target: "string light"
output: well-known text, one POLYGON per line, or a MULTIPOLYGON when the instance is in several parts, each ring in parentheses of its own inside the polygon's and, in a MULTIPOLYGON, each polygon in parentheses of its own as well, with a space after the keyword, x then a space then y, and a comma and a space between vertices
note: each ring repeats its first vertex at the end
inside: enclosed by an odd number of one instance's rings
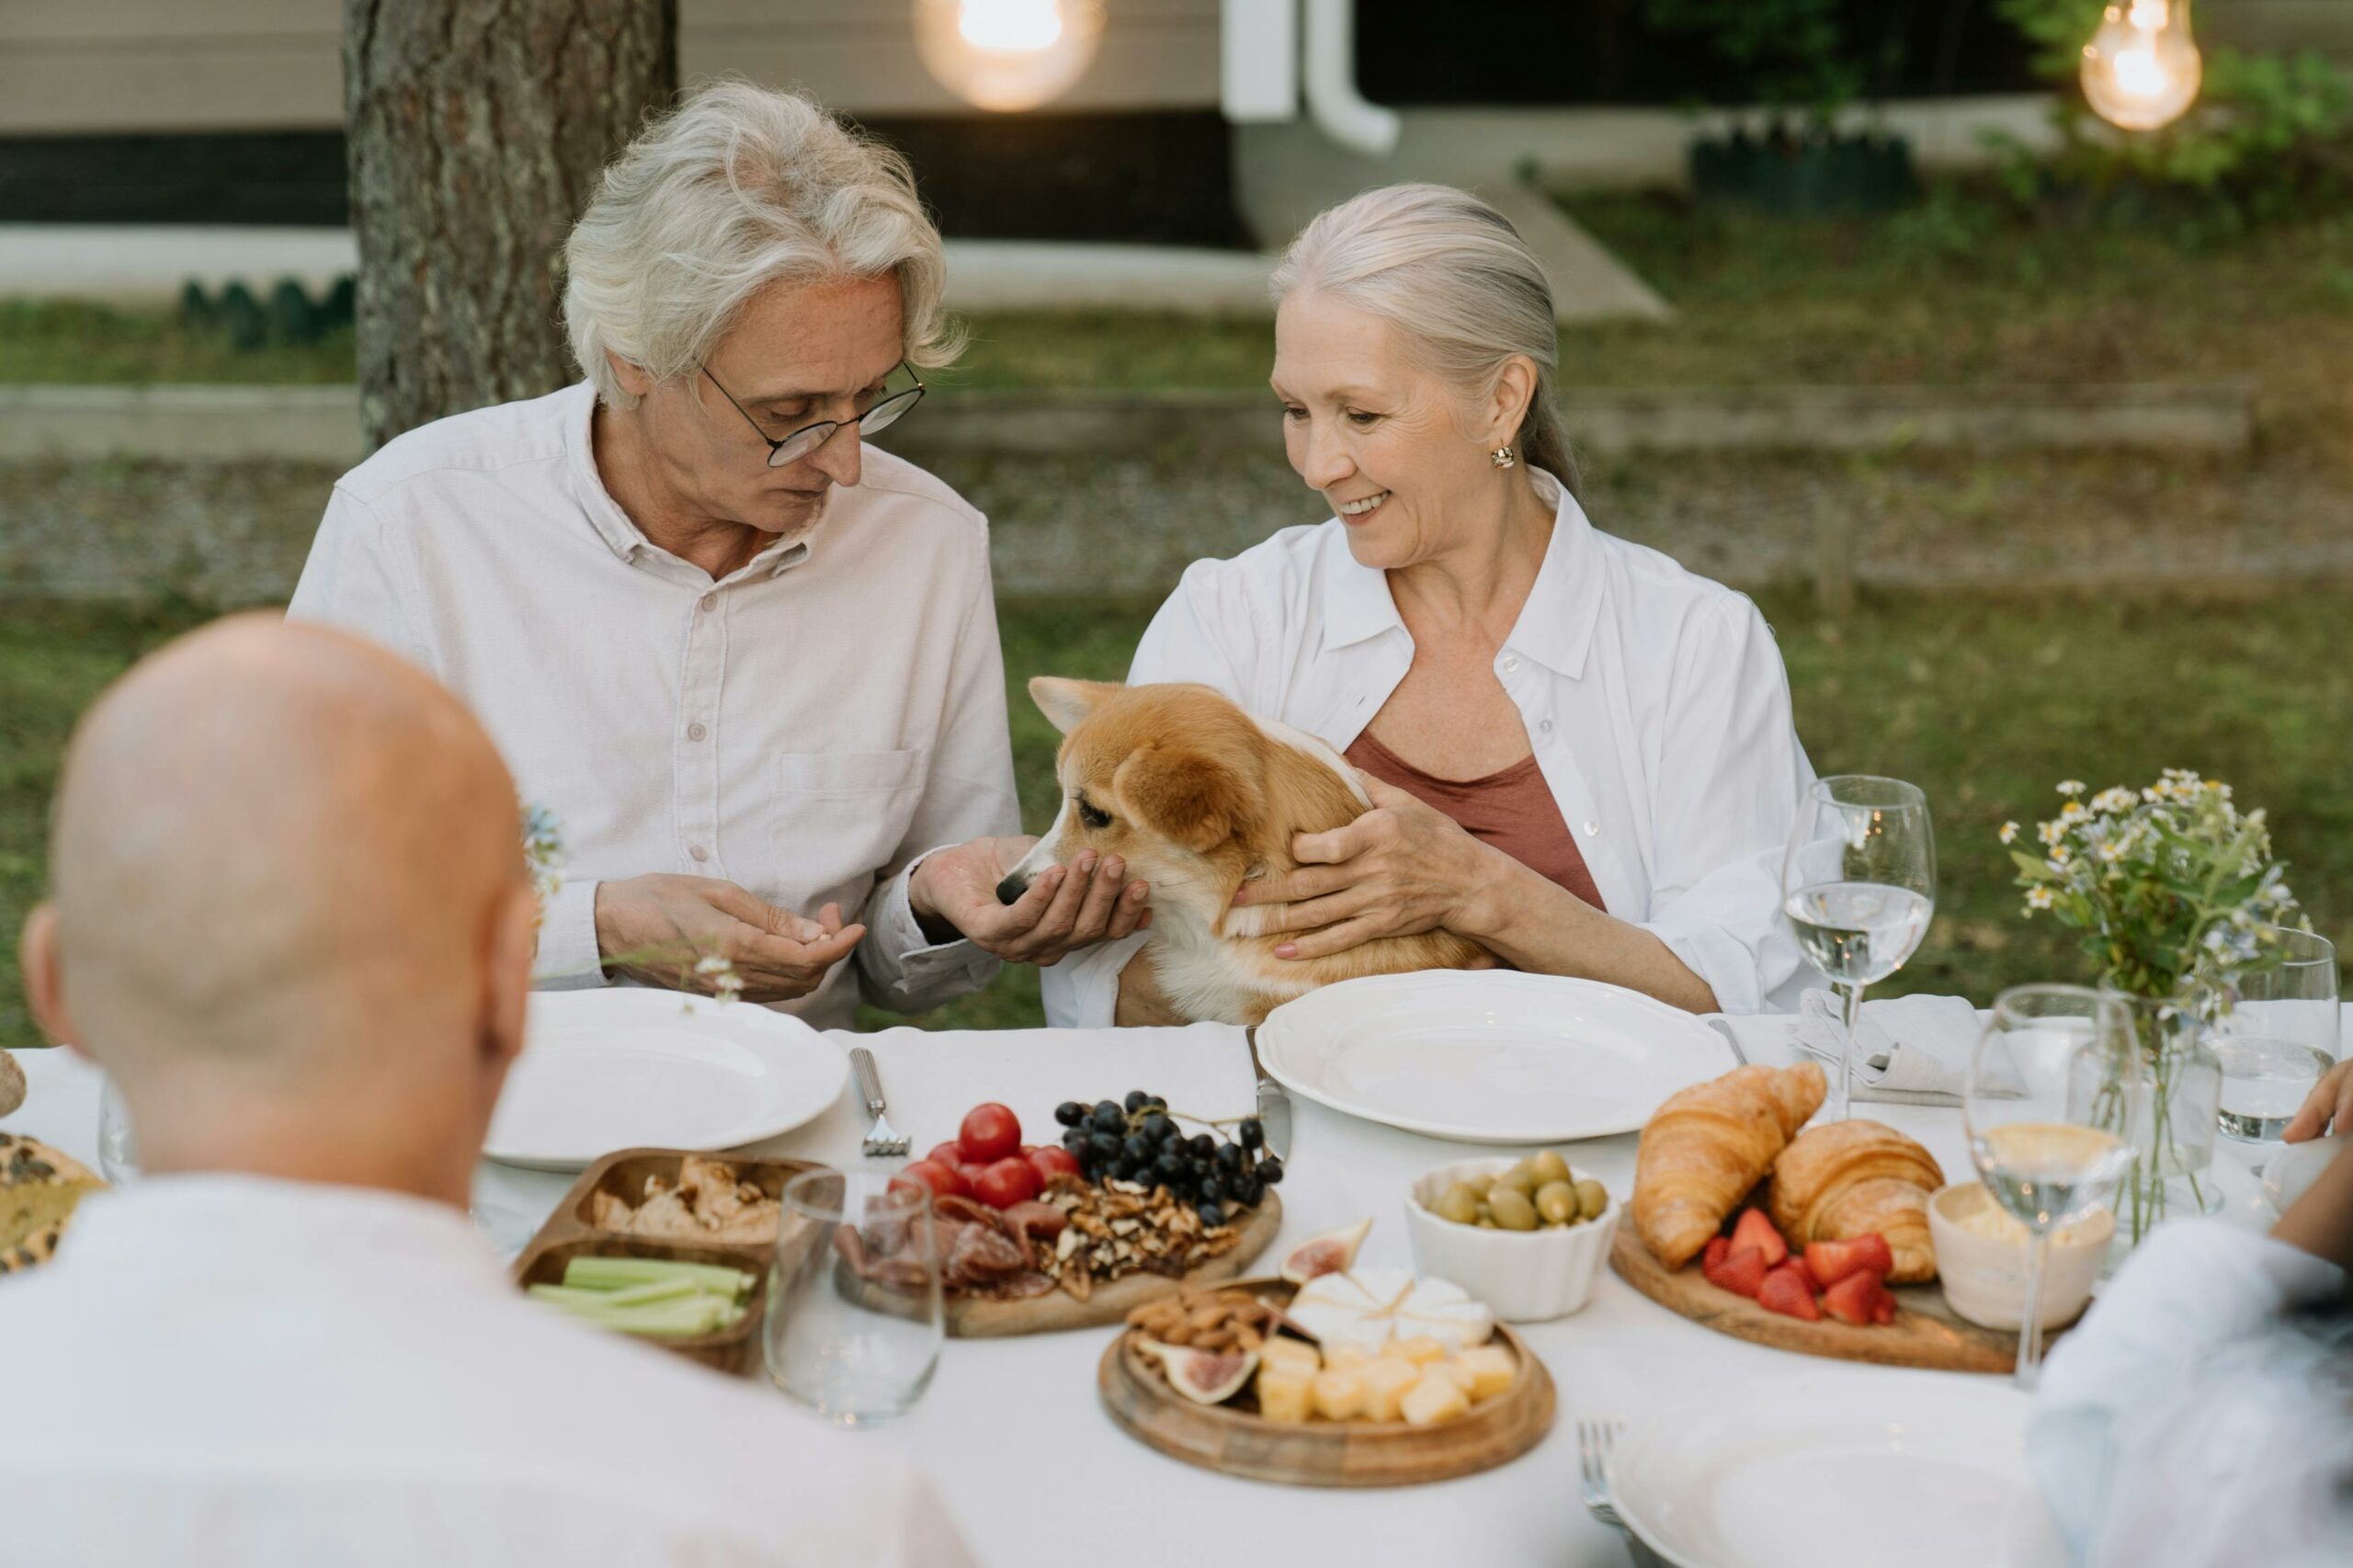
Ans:
POLYGON ((919 55, 933 76, 951 91, 978 107, 1004 113, 1031 108, 1060 97, 1077 82, 1094 60, 1102 29, 1101 0, 914 0, 915 28, 919 55))
POLYGON ((2202 58, 2191 36, 2188 0, 2118 0, 2106 7, 2100 27, 2084 48, 2081 81, 2087 101, 2102 118, 2127 131, 2153 131, 2178 118, 2195 101, 2202 80, 2202 58))

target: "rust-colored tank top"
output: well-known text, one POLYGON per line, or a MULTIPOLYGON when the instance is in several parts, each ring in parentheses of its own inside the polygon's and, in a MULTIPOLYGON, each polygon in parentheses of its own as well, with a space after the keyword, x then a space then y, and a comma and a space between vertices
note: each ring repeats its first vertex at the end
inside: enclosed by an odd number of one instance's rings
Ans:
POLYGON ((1597 910, 1606 906, 1534 756, 1482 778, 1465 781, 1440 779, 1414 767, 1367 733, 1361 733, 1344 754, 1350 764, 1389 784, 1407 791, 1454 820, 1475 838, 1489 844, 1555 882, 1597 910))

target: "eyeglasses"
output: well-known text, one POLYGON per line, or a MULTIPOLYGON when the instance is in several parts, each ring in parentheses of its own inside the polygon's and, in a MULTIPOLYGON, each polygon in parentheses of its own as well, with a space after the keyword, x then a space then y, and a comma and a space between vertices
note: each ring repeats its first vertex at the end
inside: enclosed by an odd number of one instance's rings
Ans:
POLYGON ((769 449, 768 468, 785 466, 816 451, 846 423, 856 423, 862 437, 874 435, 896 422, 922 398, 926 387, 903 360, 896 369, 907 369, 914 385, 881 399, 853 421, 820 421, 802 427, 779 439, 770 437, 758 423, 705 366, 699 367, 769 449))

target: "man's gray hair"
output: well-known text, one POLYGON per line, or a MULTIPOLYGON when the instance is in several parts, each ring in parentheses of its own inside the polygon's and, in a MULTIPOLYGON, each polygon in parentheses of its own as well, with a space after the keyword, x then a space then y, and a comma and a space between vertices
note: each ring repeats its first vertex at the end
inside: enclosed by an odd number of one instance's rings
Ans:
POLYGON ((910 166, 901 154, 845 127, 808 98, 741 81, 722 81, 700 89, 639 135, 604 171, 596 195, 566 242, 565 325, 574 357, 604 402, 622 409, 635 404, 607 360, 608 352, 663 382, 693 374, 748 298, 769 283, 895 275, 902 290, 904 358, 920 368, 949 364, 961 347, 960 335, 942 311, 945 273, 940 235, 922 207, 910 166))
POLYGON ((1270 279, 1276 301, 1294 291, 1321 293, 1389 321, 1404 334, 1431 369, 1474 399, 1491 394, 1508 358, 1525 354, 1537 367, 1537 384, 1514 443, 1523 460, 1555 475, 1574 494, 1579 478, 1557 404, 1558 340, 1552 298, 1542 265, 1508 220, 1492 205, 1467 191, 1437 184, 1409 183, 1371 189, 1318 215, 1295 239, 1270 279))

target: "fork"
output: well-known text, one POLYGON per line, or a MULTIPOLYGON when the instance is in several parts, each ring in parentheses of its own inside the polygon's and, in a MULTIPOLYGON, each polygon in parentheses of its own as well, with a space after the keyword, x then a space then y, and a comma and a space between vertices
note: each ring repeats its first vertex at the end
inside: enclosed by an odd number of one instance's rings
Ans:
POLYGON ((909 1153, 910 1139, 892 1131, 885 1114, 885 1100, 877 1068, 870 1051, 863 1046, 853 1048, 849 1053, 855 1077, 868 1113, 875 1119, 860 1147, 866 1157, 897 1157, 909 1153))
POLYGON ((1608 1473, 1608 1462, 1612 1445, 1623 1427, 1620 1421, 1587 1418, 1577 1421, 1582 1501, 1596 1521, 1620 1530, 1626 1528, 1615 1508, 1608 1473))

